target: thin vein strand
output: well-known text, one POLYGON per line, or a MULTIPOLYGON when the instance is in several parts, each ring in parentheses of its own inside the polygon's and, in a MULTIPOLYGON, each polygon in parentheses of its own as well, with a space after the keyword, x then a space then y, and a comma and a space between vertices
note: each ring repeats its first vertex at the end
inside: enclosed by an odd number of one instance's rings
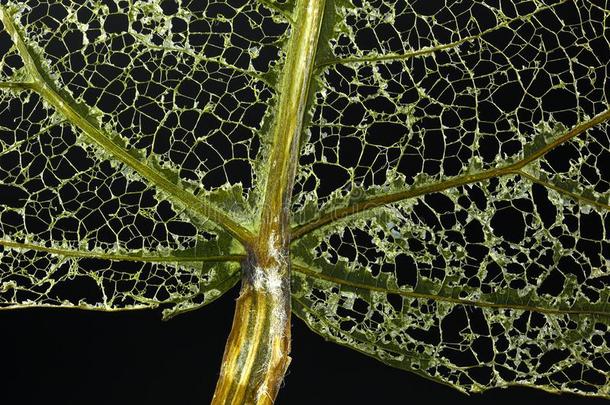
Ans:
POLYGON ((580 201, 586 204, 592 205, 602 209, 610 211, 610 205, 604 203, 575 193, 568 190, 550 182, 536 177, 522 170, 516 171, 516 173, 532 182, 553 190, 561 194, 567 195, 575 200, 580 201))
POLYGON ((70 305, 66 303, 56 304, 27 304, 19 303, 21 304, 9 305, 0 305, 0 311, 8 311, 33 309, 46 308, 74 310, 80 310, 102 312, 116 312, 139 311, 154 308, 149 305, 136 305, 117 307, 76 304, 70 305))
POLYGON ((293 227, 291 240, 295 241, 304 235, 333 221, 361 212, 419 196, 489 179, 506 175, 520 174, 522 168, 543 156, 557 147, 591 128, 610 119, 610 108, 604 112, 587 121, 576 126, 565 134, 514 163, 501 167, 455 177, 447 180, 390 194, 373 197, 343 208, 334 210, 309 223, 293 227))
POLYGON ((507 27, 514 22, 519 21, 524 21, 530 19, 538 13, 555 7, 561 4, 565 3, 570 0, 563 0, 554 4, 540 8, 526 15, 516 17, 506 20, 499 24, 493 27, 476 34, 465 37, 453 42, 438 45, 430 47, 425 47, 421 49, 400 54, 371 55, 367 56, 342 58, 332 59, 320 62, 316 67, 316 70, 329 65, 352 63, 377 62, 403 60, 419 56, 431 54, 447 49, 454 48, 464 43, 480 38, 485 35, 500 29, 507 27))
POLYGON ((338 284, 367 290, 395 294, 406 297, 412 298, 427 299, 464 305, 487 308, 491 308, 510 309, 528 311, 554 315, 574 314, 575 315, 594 315, 607 318, 610 318, 610 311, 585 310, 575 309, 549 308, 520 304, 500 303, 496 303, 484 301, 479 301, 469 300, 433 294, 421 293, 383 287, 369 285, 348 280, 331 276, 322 272, 318 272, 301 265, 293 263, 294 271, 310 277, 321 279, 338 284))
POLYGON ((12 249, 19 249, 30 250, 48 253, 62 257, 75 258, 94 258, 103 260, 120 261, 132 261, 154 263, 202 262, 240 262, 245 260, 246 255, 201 256, 197 256, 157 255, 144 255, 140 256, 125 254, 109 254, 100 252, 82 251, 73 249, 57 248, 52 248, 30 243, 24 243, 5 240, 0 240, 0 246, 12 249))
POLYGON ((271 84, 265 77, 254 71, 241 68, 231 64, 220 58, 216 57, 207 57, 204 55, 191 49, 188 49, 175 46, 163 45, 157 45, 149 41, 142 35, 135 32, 131 32, 131 35, 139 42, 150 49, 180 53, 184 54, 194 59, 198 63, 202 62, 215 63, 222 67, 236 71, 265 83, 266 85, 271 86, 271 84))
POLYGON ((266 7, 275 11, 281 15, 293 25, 295 24, 292 14, 278 6, 278 5, 269 0, 257 0, 258 2, 266 7))

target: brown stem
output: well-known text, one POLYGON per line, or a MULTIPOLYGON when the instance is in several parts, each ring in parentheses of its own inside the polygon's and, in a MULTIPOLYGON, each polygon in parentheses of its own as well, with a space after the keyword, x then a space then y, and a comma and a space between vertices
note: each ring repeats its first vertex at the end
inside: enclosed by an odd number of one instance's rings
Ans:
POLYGON ((291 360, 288 355, 290 351, 290 292, 288 280, 288 264, 285 260, 282 266, 263 268, 258 266, 257 261, 251 260, 243 266, 243 276, 241 293, 237 301, 233 323, 224 354, 222 367, 212 402, 212 405, 273 404, 285 373, 291 360))
POLYGON ((242 290, 237 303, 231 332, 226 347, 219 381, 212 401, 213 405, 264 404, 273 404, 284 375, 290 362, 290 322, 291 310, 289 250, 290 236, 290 213, 289 209, 298 156, 298 142, 302 129, 305 110, 325 4, 325 0, 299 0, 295 8, 295 16, 278 95, 278 103, 273 126, 262 211, 257 236, 247 247, 249 254, 247 262, 243 266, 242 290))

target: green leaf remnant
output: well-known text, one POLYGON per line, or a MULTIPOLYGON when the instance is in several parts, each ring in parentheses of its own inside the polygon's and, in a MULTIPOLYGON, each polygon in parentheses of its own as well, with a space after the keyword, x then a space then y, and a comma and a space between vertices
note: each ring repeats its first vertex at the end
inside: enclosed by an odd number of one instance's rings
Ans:
POLYGON ((0 309, 47 306, 108 311, 163 307, 165 317, 204 306, 242 280, 242 292, 223 368, 224 382, 216 392, 242 402, 272 403, 288 360, 290 311, 324 337, 398 367, 468 392, 522 384, 551 391, 610 397, 610 212, 608 64, 607 3, 603 1, 532 0, 449 2, 372 1, 181 1, 85 2, 28 0, 0 5, 0 309), (280 365, 265 373, 235 372, 236 384, 225 377, 244 365, 260 371, 280 357, 280 365), (253 374, 252 388, 239 388, 253 374))

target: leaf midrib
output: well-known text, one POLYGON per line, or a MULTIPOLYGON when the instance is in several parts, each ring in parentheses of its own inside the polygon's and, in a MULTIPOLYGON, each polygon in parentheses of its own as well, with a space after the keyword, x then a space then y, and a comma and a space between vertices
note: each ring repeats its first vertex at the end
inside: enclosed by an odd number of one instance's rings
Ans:
MULTIPOLYGON (((110 136, 96 124, 72 107, 77 103, 61 95, 55 90, 55 86, 35 59, 6 9, 0 6, 0 18, 15 44, 34 82, 3 83, 0 87, 36 91, 51 104, 74 125, 80 129, 97 144, 116 158, 132 168, 144 178, 157 185, 175 199, 206 218, 211 219, 243 243, 253 240, 252 233, 209 204, 171 182, 154 169, 136 159, 125 149, 111 140, 110 136)), ((610 108, 604 112, 587 121, 576 126, 565 134, 551 143, 542 147, 526 157, 510 165, 473 174, 469 174, 426 186, 391 194, 373 197, 350 206, 334 210, 307 224, 294 227, 291 234, 293 241, 318 228, 345 217, 392 203, 421 195, 509 174, 519 174, 535 182, 539 180, 520 169, 543 156, 551 150, 598 124, 610 119, 610 108)), ((498 308, 509 308, 556 314, 587 314, 608 317, 610 312, 551 309, 520 305, 507 306, 500 304, 474 301, 375 287, 336 278, 293 264, 296 271, 306 275, 358 288, 412 297, 452 302, 459 304, 498 308)), ((0 241, 3 246, 36 250, 64 256, 89 257, 112 260, 126 260, 160 262, 171 261, 241 261, 246 256, 240 255, 212 256, 206 257, 108 255, 99 253, 75 251, 44 247, 25 243, 21 244, 9 241, 0 241)), ((466 38, 459 41, 433 48, 443 49, 460 44, 519 19, 532 17, 528 15, 510 20, 478 35, 466 38)), ((331 63, 363 62, 368 60, 366 57, 352 60, 338 60, 331 63)), ((425 49, 416 54, 430 53, 431 49, 425 49)), ((415 53, 400 57, 417 56, 415 53)), ((591 204, 596 205, 596 201, 586 201, 591 204)), ((604 208, 608 206, 597 203, 604 208)))

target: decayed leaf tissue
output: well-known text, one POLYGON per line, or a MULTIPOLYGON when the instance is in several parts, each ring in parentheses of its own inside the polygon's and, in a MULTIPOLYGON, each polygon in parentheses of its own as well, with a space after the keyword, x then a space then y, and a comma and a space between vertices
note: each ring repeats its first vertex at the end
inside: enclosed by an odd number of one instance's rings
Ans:
MULTIPOLYGON (((73 307, 102 311, 162 308, 166 318, 204 306, 240 282, 273 297, 289 281, 291 297, 280 312, 272 312, 267 327, 293 312, 318 334, 387 363, 471 393, 514 384, 610 398, 610 59, 609 4, 607 0, 434 0, 314 0, 40 1, 2 2, 0 14, 0 309, 31 307, 73 307), (269 209, 275 191, 281 192, 281 206, 269 209)), ((274 400, 274 391, 263 384, 256 387, 258 404, 274 400)))

